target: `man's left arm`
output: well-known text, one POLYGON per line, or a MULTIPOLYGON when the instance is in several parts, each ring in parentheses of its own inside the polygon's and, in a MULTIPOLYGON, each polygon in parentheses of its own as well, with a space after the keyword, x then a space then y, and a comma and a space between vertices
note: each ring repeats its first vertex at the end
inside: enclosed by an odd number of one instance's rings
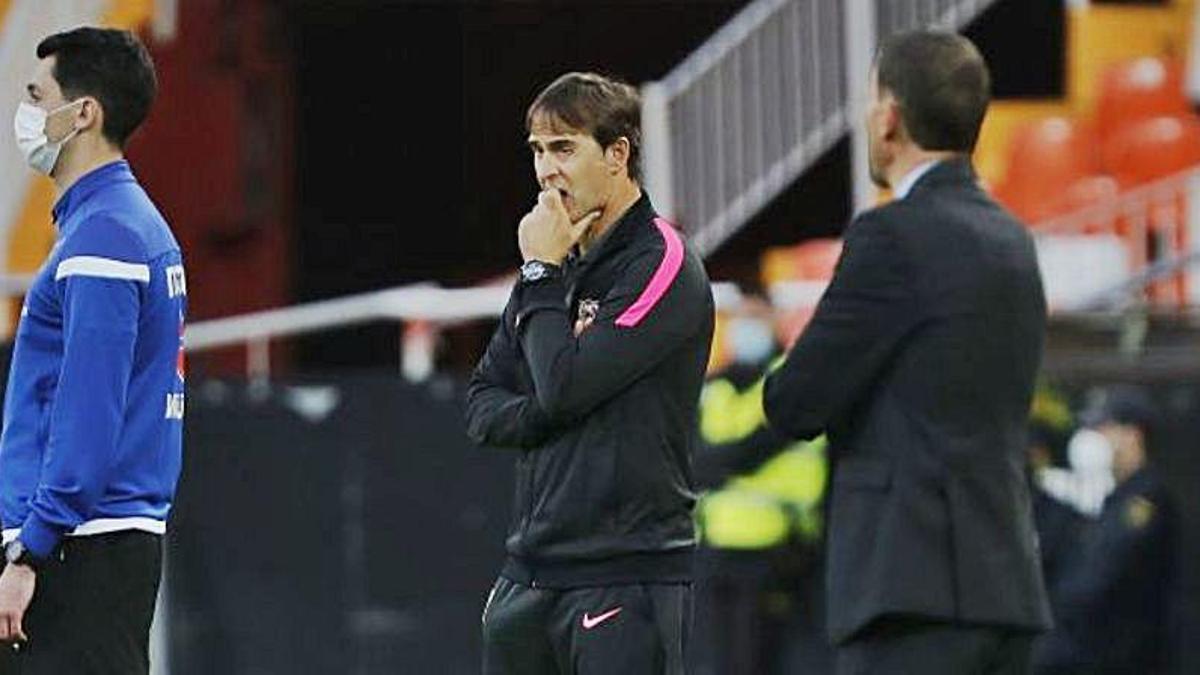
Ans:
POLYGON ((151 272, 145 263, 85 255, 64 259, 56 270, 56 282, 59 286, 63 319, 63 362, 50 416, 49 437, 39 484, 31 501, 31 512, 21 527, 20 540, 36 558, 50 556, 64 534, 86 520, 107 486, 114 466, 119 462, 118 443, 127 412, 127 396, 132 370, 142 294, 151 272))
POLYGON ((511 332, 515 299, 510 299, 499 321, 491 340, 471 376, 467 390, 465 416, 467 436, 478 444, 526 449, 536 448, 553 434, 554 428, 539 408, 525 377, 520 372, 524 365, 511 332))
POLYGON ((712 311, 710 290, 702 275, 689 268, 680 236, 672 230, 662 232, 667 241, 666 251, 650 251, 635 258, 601 303, 595 320, 576 337, 565 303, 566 288, 560 279, 537 282, 523 289, 518 319, 518 333, 540 407, 553 419, 578 418, 627 388, 699 331, 712 311))

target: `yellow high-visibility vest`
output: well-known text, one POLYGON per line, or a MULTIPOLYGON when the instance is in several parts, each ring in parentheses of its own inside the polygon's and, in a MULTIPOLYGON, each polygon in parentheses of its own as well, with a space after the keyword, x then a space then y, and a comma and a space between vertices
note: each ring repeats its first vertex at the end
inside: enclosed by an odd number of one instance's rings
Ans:
MULTIPOLYGON (((816 539, 821 529, 819 506, 827 480, 826 441, 821 437, 811 442, 797 442, 787 447, 749 473, 731 478, 719 489, 703 495, 697 508, 697 519, 703 543, 714 548, 751 550, 771 548, 783 544, 794 536, 807 540, 816 539)), ((701 434, 705 441, 712 444, 732 442, 750 435, 767 422, 762 407, 763 378, 741 393, 729 380, 717 379, 705 385, 701 402, 701 434)))

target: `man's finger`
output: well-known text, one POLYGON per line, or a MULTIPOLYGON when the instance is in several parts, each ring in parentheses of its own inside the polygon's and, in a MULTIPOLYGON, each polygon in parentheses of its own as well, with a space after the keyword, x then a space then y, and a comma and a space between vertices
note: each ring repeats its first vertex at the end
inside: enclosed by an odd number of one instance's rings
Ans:
POLYGON ((10 618, 10 637, 14 640, 24 642, 28 640, 27 636, 23 633, 23 612, 10 618))
POLYGON ((602 215, 602 211, 598 209, 589 212, 572 224, 571 230, 572 230, 573 239, 578 240, 597 219, 602 215))
POLYGON ((562 197, 560 192, 554 188, 548 188, 539 193, 539 204, 555 212, 564 212, 565 208, 562 202, 562 197))

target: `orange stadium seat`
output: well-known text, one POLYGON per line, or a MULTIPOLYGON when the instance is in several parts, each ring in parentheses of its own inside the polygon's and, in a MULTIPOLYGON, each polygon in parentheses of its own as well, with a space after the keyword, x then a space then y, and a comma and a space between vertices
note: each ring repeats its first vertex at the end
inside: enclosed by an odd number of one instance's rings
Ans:
POLYGON ((1011 142, 1005 176, 995 190, 997 198, 1027 223, 1032 224, 1067 212, 1072 208, 1067 190, 1079 182, 1099 173, 1099 164, 1092 133, 1088 125, 1064 116, 1051 116, 1027 123, 1016 131, 1011 142))
POLYGON ((1120 132, 1123 127, 1146 118, 1187 113, 1190 107, 1183 88, 1183 68, 1177 60, 1152 57, 1144 57, 1117 63, 1105 70, 1101 77, 1095 115, 1098 133, 1101 138, 1107 139, 1120 132))
MULTIPOLYGON (((1129 189, 1177 174, 1200 164, 1200 118, 1192 114, 1148 118, 1125 127, 1114 137, 1106 140, 1102 151, 1104 165, 1117 179, 1122 189, 1129 189)), ((1133 246, 1135 264, 1179 254, 1190 249, 1187 216, 1190 210, 1185 189, 1180 185, 1167 185, 1161 190, 1155 190, 1145 201, 1139 200, 1137 210, 1126 210, 1117 231, 1127 233, 1133 246), (1153 233, 1150 242, 1138 233, 1147 231, 1153 233)), ((1155 284, 1149 290, 1150 296, 1155 302, 1174 303, 1188 296, 1188 285, 1185 277, 1181 275, 1155 284)))
POLYGON ((1200 164, 1200 119, 1191 114, 1151 117, 1126 126, 1115 136, 1105 139, 1102 150, 1103 165, 1108 172, 1115 176, 1123 189, 1162 178, 1200 164))

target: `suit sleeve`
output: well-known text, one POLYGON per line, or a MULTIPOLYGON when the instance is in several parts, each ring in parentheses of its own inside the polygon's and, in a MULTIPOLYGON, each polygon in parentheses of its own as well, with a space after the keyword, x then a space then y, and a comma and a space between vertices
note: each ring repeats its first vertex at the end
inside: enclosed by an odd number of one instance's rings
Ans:
POLYGON ((137 339, 140 310, 150 272, 140 244, 122 226, 99 218, 81 225, 80 241, 66 242, 55 276, 63 317, 63 360, 50 417, 49 439, 42 466, 40 482, 31 501, 31 513, 22 525, 20 538, 30 552, 39 557, 50 556, 63 535, 86 520, 108 484, 113 467, 120 461, 119 448, 137 339))
POLYGON ((466 413, 467 434, 476 443, 491 446, 528 449, 541 444, 552 435, 553 427, 539 406, 526 377, 522 377, 523 364, 518 347, 511 333, 513 312, 511 301, 501 318, 484 354, 474 370, 468 386, 466 413))
POLYGON ((561 280, 552 280, 525 287, 522 297, 517 333, 530 370, 539 405, 554 419, 580 418, 627 388, 700 331, 712 314, 711 296, 706 280, 687 264, 678 235, 669 231, 666 251, 648 251, 634 258, 602 302, 591 326, 576 337, 566 306, 566 290, 561 280))
POLYGON ((920 319, 910 266, 891 228, 904 225, 880 222, 877 213, 867 213, 849 227, 843 252, 832 280, 811 321, 779 369, 767 378, 763 403, 770 424, 796 438, 811 439, 825 431, 830 421, 850 408, 879 373, 904 337, 920 319))

